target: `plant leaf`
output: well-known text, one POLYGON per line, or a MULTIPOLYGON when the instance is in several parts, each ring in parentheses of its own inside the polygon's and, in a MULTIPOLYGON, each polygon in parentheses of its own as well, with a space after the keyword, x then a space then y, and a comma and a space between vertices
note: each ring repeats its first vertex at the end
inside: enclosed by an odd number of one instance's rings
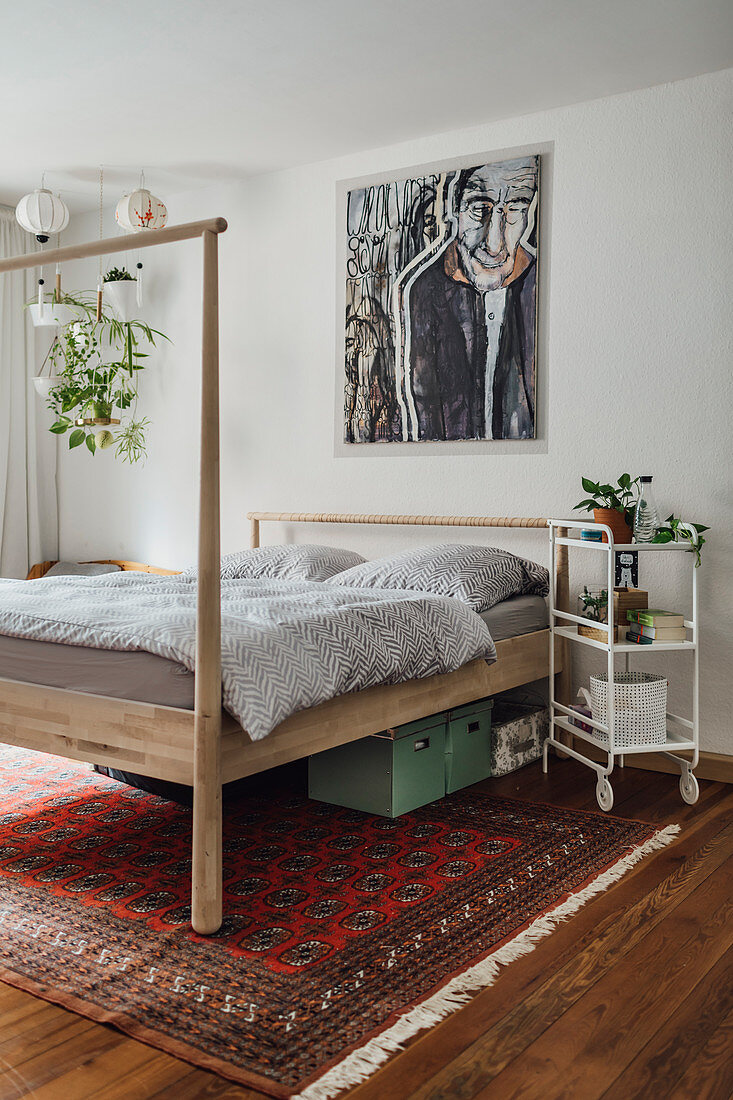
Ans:
POLYGON ((69 450, 79 446, 83 443, 86 434, 83 429, 79 428, 72 433, 69 439, 69 450))
POLYGON ((583 477, 581 479, 582 486, 585 491, 589 493, 599 493, 599 485, 587 478, 583 477))
POLYGON ((96 450, 96 442, 95 437, 92 433, 86 436, 85 441, 87 447, 92 454, 94 454, 96 450))

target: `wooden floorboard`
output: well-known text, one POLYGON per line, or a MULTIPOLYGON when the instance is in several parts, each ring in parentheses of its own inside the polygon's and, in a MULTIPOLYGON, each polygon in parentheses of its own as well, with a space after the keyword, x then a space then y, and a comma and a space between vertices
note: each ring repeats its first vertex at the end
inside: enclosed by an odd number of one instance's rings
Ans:
POLYGON ((730 1100, 733 1094, 733 1011, 711 1037, 669 1095, 669 1100, 730 1100))
MULTIPOLYGON (((596 979, 591 975, 592 987, 566 1011, 486 1086, 472 1094, 476 1100, 542 1100, 601 1097, 608 1084, 609 1068, 620 1073, 676 1009, 701 978, 715 964, 733 940, 733 898, 725 899, 730 884, 721 875, 707 880, 656 926, 653 935, 645 934, 629 951, 619 945, 619 962, 596 979), (709 897, 712 908, 705 911, 704 898, 709 897)), ((666 1096, 666 1081, 655 1082, 652 1095, 666 1096)))
MULTIPOLYGON (((733 1010, 733 949, 729 949, 697 985, 676 1011, 629 1064, 626 1069, 603 1094, 603 1100, 646 1100, 662 1082, 666 1082, 667 1095, 672 1095, 679 1081, 691 1066, 700 1062, 702 1052, 733 1010)), ((733 1049, 728 1054, 733 1069, 733 1049)))
MULTIPOLYGON (((682 861, 673 847, 642 863, 614 889, 598 897, 536 947, 535 951, 504 969, 493 987, 478 995, 466 1009, 452 1017, 418 1041, 401 1059, 402 1084, 422 1100, 435 1100, 442 1095, 471 1096, 568 1009, 605 970, 612 969, 618 956, 658 921, 667 909, 709 875, 707 864, 712 857, 706 848, 682 861)), ((379 1075, 360 1090, 360 1100, 375 1100, 379 1095, 379 1075)), ((701 835, 707 836, 720 830, 718 818, 701 835)))
MULTIPOLYGON (((628 768, 614 772, 615 816, 683 826, 678 842, 643 860, 614 887, 594 899, 525 956, 502 970, 495 984, 435 1028, 416 1037, 378 1073, 348 1094, 349 1100, 545 1100, 731 1100, 733 1086, 733 787, 703 781, 697 807, 682 804, 675 776, 628 768)), ((0 983, 0 1100, 261 1100, 261 1093, 238 1087, 117 1032, 0 983)), ((596 812, 593 776, 576 762, 552 760, 546 777, 538 764, 480 786, 489 793, 596 812)))

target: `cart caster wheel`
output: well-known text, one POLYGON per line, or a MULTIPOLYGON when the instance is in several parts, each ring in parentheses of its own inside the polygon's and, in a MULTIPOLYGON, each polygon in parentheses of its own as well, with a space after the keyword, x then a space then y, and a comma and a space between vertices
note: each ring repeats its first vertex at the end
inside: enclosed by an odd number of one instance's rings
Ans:
POLYGON ((596 796, 599 807, 604 811, 610 811, 613 806, 614 799, 613 792, 611 785, 607 778, 603 777, 598 780, 596 787, 596 796))
POLYGON ((692 772, 688 772, 687 775, 683 774, 680 779, 680 790, 682 798, 686 804, 694 805, 697 801, 699 797, 699 786, 696 778, 692 772))

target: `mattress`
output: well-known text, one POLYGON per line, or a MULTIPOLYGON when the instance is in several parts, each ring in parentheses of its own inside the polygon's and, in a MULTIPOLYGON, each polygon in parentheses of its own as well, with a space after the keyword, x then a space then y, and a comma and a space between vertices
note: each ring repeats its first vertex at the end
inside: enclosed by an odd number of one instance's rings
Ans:
MULTIPOLYGON (((143 651, 118 651, 0 636, 0 677, 77 691, 188 709, 194 706, 194 675, 180 663, 143 651)), ((549 622, 546 600, 540 596, 521 595, 502 602, 481 614, 495 642, 546 628, 549 622)))
POLYGON ((495 643, 513 637, 547 628, 549 624, 548 604, 545 598, 537 595, 519 595, 503 601, 480 615, 488 627, 495 643))

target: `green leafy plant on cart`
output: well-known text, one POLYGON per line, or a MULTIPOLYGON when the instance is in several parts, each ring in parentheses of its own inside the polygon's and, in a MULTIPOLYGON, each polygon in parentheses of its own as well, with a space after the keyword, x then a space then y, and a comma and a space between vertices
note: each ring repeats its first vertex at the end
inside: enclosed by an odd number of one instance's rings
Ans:
POLYGON ((664 524, 658 527, 652 541, 654 543, 663 543, 689 541, 690 545, 689 552, 695 554, 695 568, 701 564, 701 549, 706 540, 703 536, 703 532, 708 531, 709 527, 705 525, 689 523, 672 514, 666 519, 664 524))
POLYGON ((579 596, 579 600, 585 617, 597 622, 603 622, 607 621, 608 594, 608 589, 603 589, 599 592, 590 592, 587 586, 584 586, 583 592, 579 596))
POLYGON ((633 525, 634 512, 640 479, 638 476, 632 479, 630 474, 624 472, 615 485, 597 483, 586 477, 581 478, 582 488, 590 495, 574 506, 575 510, 595 511, 604 510, 610 510, 618 512, 622 515, 629 526, 633 525))

